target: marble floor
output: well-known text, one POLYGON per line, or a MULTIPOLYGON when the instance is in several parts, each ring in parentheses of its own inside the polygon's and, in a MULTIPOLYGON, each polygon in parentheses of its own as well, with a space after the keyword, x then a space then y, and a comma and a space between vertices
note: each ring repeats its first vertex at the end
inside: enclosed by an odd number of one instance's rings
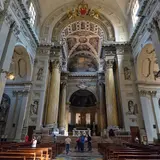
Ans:
POLYGON ((67 156, 65 153, 65 151, 61 154, 56 157, 56 160, 103 160, 103 156, 100 154, 99 153, 97 150, 98 149, 93 149, 92 151, 88 152, 86 151, 82 153, 80 152, 78 152, 73 149, 72 148, 67 156))

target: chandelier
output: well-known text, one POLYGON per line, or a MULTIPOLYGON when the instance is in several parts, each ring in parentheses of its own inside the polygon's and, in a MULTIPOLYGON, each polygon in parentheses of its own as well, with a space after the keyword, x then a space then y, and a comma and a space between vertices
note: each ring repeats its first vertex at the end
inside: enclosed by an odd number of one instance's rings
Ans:
POLYGON ((82 2, 78 4, 79 5, 75 8, 71 9, 68 10, 67 14, 69 19, 75 18, 78 17, 83 17, 83 18, 88 15, 89 16, 90 16, 97 19, 99 18, 99 13, 97 9, 90 9, 87 3, 86 4, 84 0, 82 0, 82 2))

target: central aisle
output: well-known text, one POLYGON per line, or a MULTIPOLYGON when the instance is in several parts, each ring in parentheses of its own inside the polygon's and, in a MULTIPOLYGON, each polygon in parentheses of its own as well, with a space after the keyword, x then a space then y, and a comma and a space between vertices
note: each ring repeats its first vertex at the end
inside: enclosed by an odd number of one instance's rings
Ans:
POLYGON ((90 152, 84 151, 83 153, 75 151, 74 149, 71 149, 70 153, 67 155, 66 156, 65 151, 61 154, 57 156, 56 160, 103 160, 103 156, 99 153, 97 149, 93 149, 92 152, 90 152))

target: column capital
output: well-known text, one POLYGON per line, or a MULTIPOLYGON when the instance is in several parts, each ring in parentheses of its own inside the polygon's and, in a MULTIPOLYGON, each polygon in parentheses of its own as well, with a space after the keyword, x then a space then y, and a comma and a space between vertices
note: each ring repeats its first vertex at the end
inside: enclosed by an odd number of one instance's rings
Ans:
POLYGON ((140 96, 150 96, 155 97, 157 93, 157 91, 153 91, 143 90, 139 90, 140 96))
POLYGON ((62 88, 65 88, 67 85, 67 81, 62 81, 61 84, 62 88))
POLYGON ((105 69, 108 69, 113 68, 115 60, 113 59, 109 59, 105 61, 105 69))
POLYGON ((57 69, 55 68, 60 69, 61 66, 60 61, 59 59, 52 59, 51 62, 52 69, 57 69))

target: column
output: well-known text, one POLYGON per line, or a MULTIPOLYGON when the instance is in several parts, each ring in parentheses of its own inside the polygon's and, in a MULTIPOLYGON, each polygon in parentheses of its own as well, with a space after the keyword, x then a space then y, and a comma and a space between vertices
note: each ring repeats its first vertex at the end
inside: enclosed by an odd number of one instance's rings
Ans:
POLYGON ((159 124, 160 120, 160 115, 159 117, 160 113, 159 106, 157 96, 156 98, 157 91, 152 91, 151 94, 151 98, 153 113, 155 121, 156 128, 157 134, 158 139, 160 139, 160 122, 159 124))
POLYGON ((59 127, 60 133, 63 133, 64 134, 66 123, 65 124, 66 118, 66 82, 62 82, 61 85, 61 100, 59 110, 60 108, 59 117, 59 127))
POLYGON ((114 79, 113 68, 114 60, 113 58, 115 57, 108 56, 107 58, 106 56, 105 77, 105 81, 106 97, 106 104, 107 120, 108 126, 118 126, 118 121, 117 110, 116 101, 115 88, 114 79))
POLYGON ((99 114, 100 126, 100 130, 102 136, 104 130, 106 127, 106 121, 105 117, 106 115, 104 103, 105 103, 104 98, 104 85, 101 81, 99 84, 100 99, 100 101, 99 106, 100 104, 99 109, 99 114))
POLYGON ((143 116, 144 120, 145 128, 149 144, 150 143, 152 143, 154 138, 157 138, 156 129, 154 128, 155 122, 154 115, 153 111, 151 98, 150 91, 142 90, 140 90, 140 98, 142 109, 143 116))
POLYGON ((15 139, 16 141, 20 141, 23 136, 24 139, 25 134, 24 136, 24 132, 23 134, 22 131, 24 123, 26 113, 28 101, 28 95, 30 87, 26 90, 24 90, 19 93, 22 94, 23 97, 21 106, 19 114, 19 117, 17 121, 16 134, 15 139))
POLYGON ((69 114, 69 104, 66 104, 66 114, 65 112, 66 116, 65 119, 66 117, 65 122, 65 131, 66 131, 65 135, 68 136, 68 128, 69 114))
POLYGON ((60 85, 60 64, 59 60, 53 60, 52 63, 52 67, 51 65, 52 69, 51 80, 50 89, 49 100, 47 116, 47 125, 57 125, 58 112, 59 102, 60 85))

